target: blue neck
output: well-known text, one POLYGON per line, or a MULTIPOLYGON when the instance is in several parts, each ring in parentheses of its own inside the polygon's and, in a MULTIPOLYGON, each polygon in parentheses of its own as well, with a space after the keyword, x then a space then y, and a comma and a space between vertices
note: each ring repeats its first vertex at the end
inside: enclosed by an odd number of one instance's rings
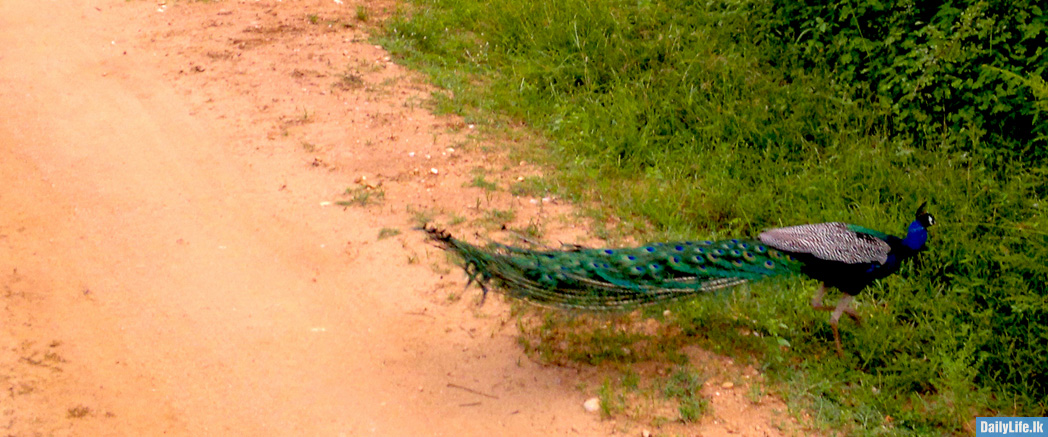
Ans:
POLYGON ((928 236, 926 228, 918 221, 914 220, 909 226, 906 237, 902 241, 903 245, 912 250, 919 250, 926 243, 928 236))

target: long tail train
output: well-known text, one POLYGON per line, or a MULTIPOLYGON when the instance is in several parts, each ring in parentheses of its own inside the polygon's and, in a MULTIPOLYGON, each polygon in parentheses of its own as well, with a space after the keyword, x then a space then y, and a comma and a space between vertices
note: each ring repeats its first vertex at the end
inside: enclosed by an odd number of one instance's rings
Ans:
POLYGON ((755 241, 736 240, 659 243, 634 248, 598 249, 570 246, 560 250, 536 250, 495 243, 482 247, 454 238, 447 231, 424 225, 424 230, 433 242, 461 258, 470 284, 476 282, 486 294, 491 286, 508 296, 544 306, 595 311, 618 310, 688 298, 697 294, 726 288, 771 276, 798 272, 801 264, 791 256, 755 241))

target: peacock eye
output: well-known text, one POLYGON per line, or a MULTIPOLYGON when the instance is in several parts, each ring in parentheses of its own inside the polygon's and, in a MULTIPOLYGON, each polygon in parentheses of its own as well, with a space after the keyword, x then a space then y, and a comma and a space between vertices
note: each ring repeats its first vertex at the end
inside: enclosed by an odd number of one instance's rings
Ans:
POLYGON ((615 253, 614 250, 609 249, 605 249, 604 252, 605 254, 609 255, 613 255, 615 253))

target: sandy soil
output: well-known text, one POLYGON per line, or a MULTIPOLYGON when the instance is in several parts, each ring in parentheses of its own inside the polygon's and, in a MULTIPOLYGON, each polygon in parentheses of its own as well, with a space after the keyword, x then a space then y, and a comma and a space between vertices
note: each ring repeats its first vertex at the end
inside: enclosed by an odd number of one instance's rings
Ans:
POLYGON ((474 289, 463 293, 464 277, 411 227, 422 214, 446 223, 464 217, 453 230, 462 236, 499 227, 490 210, 516 210, 512 226, 539 225, 550 234, 585 239, 569 207, 552 200, 511 196, 504 187, 536 169, 488 152, 472 127, 457 118, 431 115, 423 106, 432 90, 368 41, 368 28, 390 5, 369 3, 370 23, 358 20, 356 4, 321 1, 126 2, 120 0, 0 1, 0 285, 0 434, 9 435, 606 435, 611 434, 778 435, 798 429, 779 401, 767 396, 755 403, 742 382, 729 389, 721 381, 746 380, 757 373, 702 351, 689 351, 720 372, 706 387, 713 409, 699 424, 662 424, 600 417, 581 408, 601 381, 604 369, 538 363, 518 346, 515 317, 498 298, 477 308, 474 289), (468 184, 482 170, 503 189, 490 191, 468 184), (337 203, 366 197, 367 205, 343 207, 337 203))

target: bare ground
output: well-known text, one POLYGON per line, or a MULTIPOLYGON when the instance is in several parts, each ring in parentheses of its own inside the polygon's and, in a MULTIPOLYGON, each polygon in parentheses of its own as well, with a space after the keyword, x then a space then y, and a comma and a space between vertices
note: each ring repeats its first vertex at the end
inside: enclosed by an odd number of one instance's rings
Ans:
MULTIPOLYGON (((713 408, 698 424, 655 423, 637 415, 607 419, 582 410, 608 369, 547 364, 525 354, 517 342, 516 316, 497 298, 478 308, 473 290, 463 292, 464 277, 411 227, 426 216, 443 222, 465 220, 452 230, 467 236, 501 226, 493 210, 516 211, 508 226, 538 225, 549 235, 586 241, 568 204, 508 194, 505 186, 538 170, 526 163, 508 163, 501 153, 483 153, 484 140, 459 118, 433 115, 423 107, 432 89, 367 40, 370 23, 359 20, 355 4, 326 1, 228 1, 213 3, 98 0, 41 1, 0 1, 0 296, 0 431, 7 435, 605 435, 610 434, 777 435, 801 432, 778 399, 744 394, 754 371, 698 349, 687 352, 714 374, 704 390, 713 408), (469 185, 479 171, 501 188, 494 191, 469 185)), ((389 4, 368 3, 371 20, 380 19, 389 4)))

